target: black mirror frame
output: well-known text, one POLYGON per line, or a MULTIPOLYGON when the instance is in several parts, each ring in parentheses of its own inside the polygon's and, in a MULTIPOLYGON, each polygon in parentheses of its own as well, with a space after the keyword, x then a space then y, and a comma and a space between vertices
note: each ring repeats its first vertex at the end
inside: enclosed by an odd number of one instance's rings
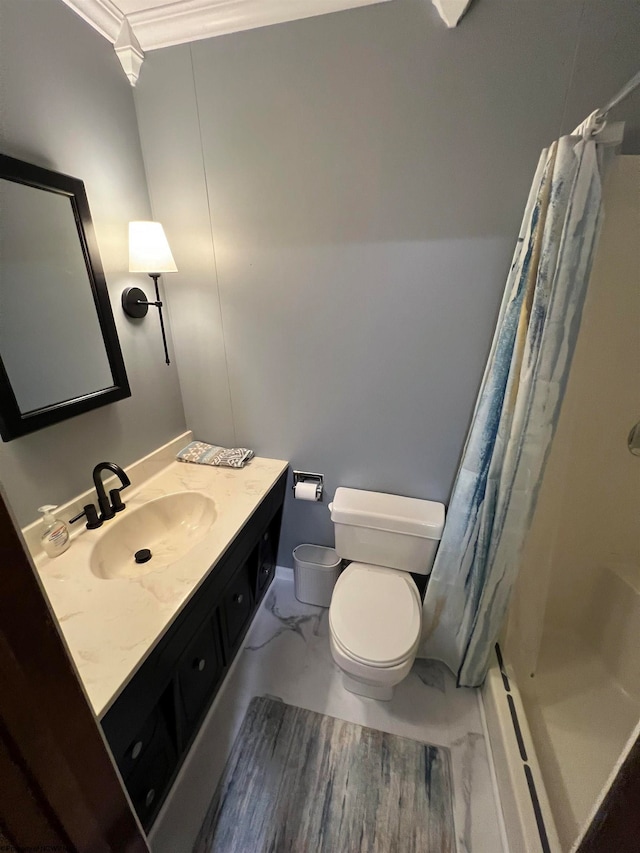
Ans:
POLYGON ((71 203, 84 260, 113 381, 110 387, 25 413, 20 410, 0 353, 0 435, 5 442, 102 406, 131 396, 130 390, 100 257, 83 180, 43 168, 0 153, 0 177, 9 180, 68 197, 71 203))

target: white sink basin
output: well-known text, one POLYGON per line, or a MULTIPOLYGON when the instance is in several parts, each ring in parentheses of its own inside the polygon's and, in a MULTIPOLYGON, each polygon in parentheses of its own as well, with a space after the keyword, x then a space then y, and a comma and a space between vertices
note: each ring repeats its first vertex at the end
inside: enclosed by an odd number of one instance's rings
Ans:
POLYGON ((156 498, 137 508, 127 508, 113 519, 105 523, 104 532, 93 547, 90 560, 90 568, 94 575, 103 579, 132 578, 165 568, 187 554, 207 533, 216 519, 215 502, 199 492, 181 492, 156 498), (135 553, 143 549, 150 549, 151 557, 147 562, 136 563, 135 553))

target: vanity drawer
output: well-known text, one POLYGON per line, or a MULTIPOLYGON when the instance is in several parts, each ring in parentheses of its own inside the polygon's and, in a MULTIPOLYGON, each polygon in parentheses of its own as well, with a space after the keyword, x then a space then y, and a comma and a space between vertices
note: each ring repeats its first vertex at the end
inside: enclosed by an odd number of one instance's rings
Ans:
POLYGON ((177 763, 177 754, 168 736, 163 745, 157 742, 152 749, 147 750, 137 766, 125 781, 125 785, 137 814, 144 828, 148 830, 156 814, 168 791, 177 763))
POLYGON ((263 534, 260 540, 256 584, 256 595, 260 596, 263 591, 269 583, 275 572, 279 525, 277 527, 272 523, 269 527, 263 534))
POLYGON ((182 745, 186 744, 207 707, 224 670, 224 663, 219 640, 217 611, 206 619, 188 645, 177 667, 177 693, 182 745))
POLYGON ((163 706, 168 705, 172 694, 164 696, 162 703, 155 707, 132 737, 128 734, 126 714, 112 714, 107 725, 103 723, 115 760, 133 804, 143 826, 146 830, 165 796, 178 763, 177 747, 169 731, 169 719, 163 706))
POLYGON ((222 607, 223 615, 223 632, 226 658, 228 662, 234 649, 240 640, 252 613, 253 605, 249 567, 250 561, 247 561, 237 573, 227 587, 223 595, 222 607))
POLYGON ((102 722, 103 728, 120 773, 125 781, 142 762, 147 754, 164 750, 167 744, 169 751, 175 751, 175 746, 168 732, 173 728, 167 716, 173 716, 170 708, 172 700, 172 690, 169 689, 166 694, 144 719, 142 723, 132 726, 131 722, 135 717, 127 712, 132 710, 126 703, 112 710, 102 722))

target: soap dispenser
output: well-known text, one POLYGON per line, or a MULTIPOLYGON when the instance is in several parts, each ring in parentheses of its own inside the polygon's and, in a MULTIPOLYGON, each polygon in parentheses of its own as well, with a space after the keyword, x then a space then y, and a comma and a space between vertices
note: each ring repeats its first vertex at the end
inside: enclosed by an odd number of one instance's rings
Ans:
POLYGON ((70 546, 70 538, 68 529, 66 525, 62 520, 56 519, 53 513, 58 507, 54 505, 41 506, 38 511, 44 514, 43 520, 44 530, 40 540, 43 548, 47 555, 51 557, 55 557, 65 552, 70 546))

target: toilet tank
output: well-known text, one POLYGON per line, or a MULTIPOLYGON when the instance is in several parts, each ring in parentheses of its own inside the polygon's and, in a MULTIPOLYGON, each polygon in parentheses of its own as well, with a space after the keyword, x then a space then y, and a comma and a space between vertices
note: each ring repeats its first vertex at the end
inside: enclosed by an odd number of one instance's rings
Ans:
POLYGON ((333 501, 329 506, 332 521, 335 526, 335 549, 339 556, 345 559, 397 569, 417 574, 426 575, 430 573, 444 525, 445 511, 444 505, 437 502, 375 492, 340 487, 336 491, 333 501))

